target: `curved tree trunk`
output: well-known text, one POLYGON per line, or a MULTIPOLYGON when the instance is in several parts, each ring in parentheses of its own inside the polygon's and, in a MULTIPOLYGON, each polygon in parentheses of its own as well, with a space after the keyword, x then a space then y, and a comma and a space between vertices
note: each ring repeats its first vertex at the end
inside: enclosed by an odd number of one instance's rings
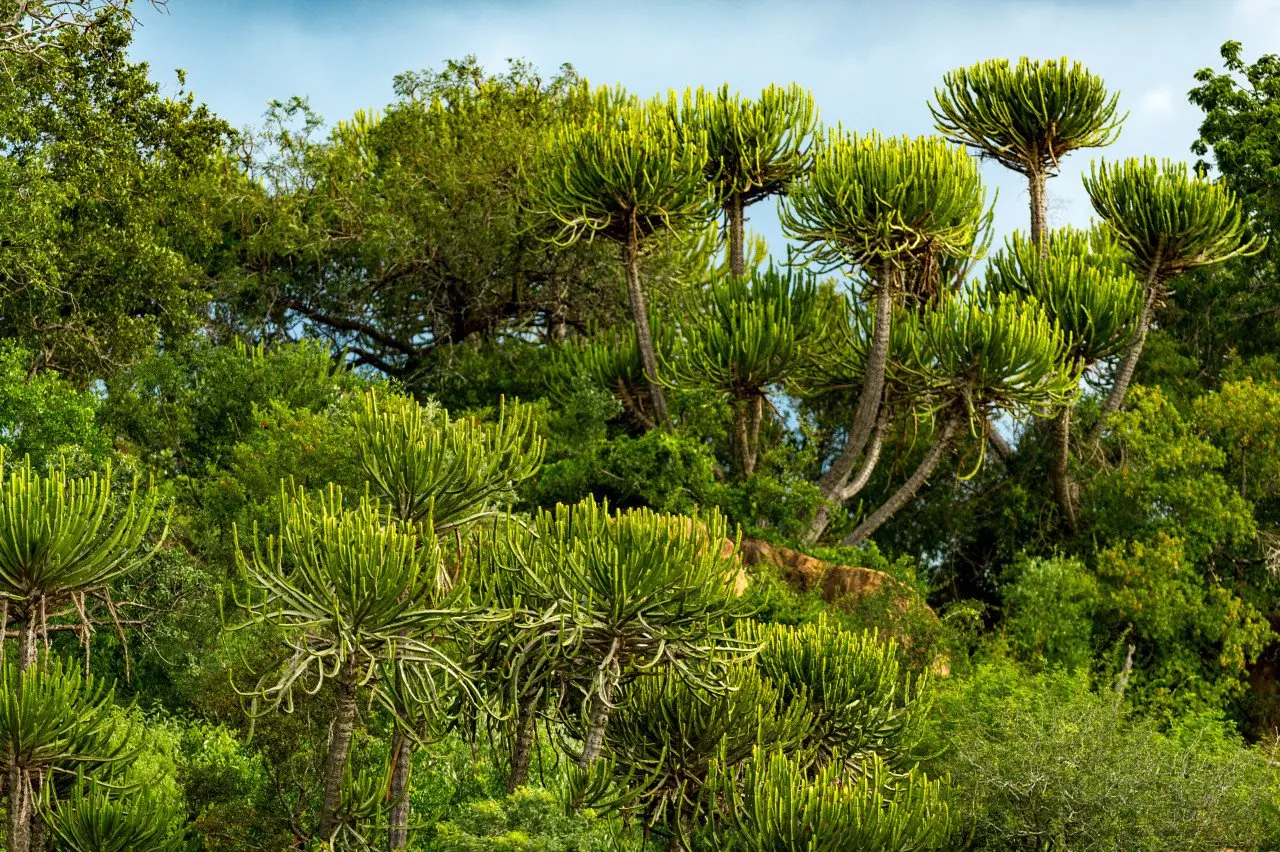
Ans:
POLYGON ((1149 268, 1144 287, 1145 296, 1143 308, 1132 340, 1115 378, 1112 390, 1102 405, 1098 420, 1090 434, 1090 440, 1096 440, 1101 434, 1107 417, 1122 406, 1138 362, 1141 355, 1158 300, 1162 283, 1159 277, 1163 247, 1163 236, 1149 268))
MULTIPOLYGON (((841 453, 818 482, 820 493, 825 501, 837 501, 867 443, 876 423, 881 406, 892 326, 893 295, 896 290, 900 273, 896 266, 886 263, 881 274, 881 285, 876 297, 876 310, 872 333, 872 340, 858 404, 851 422, 847 439, 841 453)), ((820 507, 804 538, 805 542, 811 544, 819 539, 825 530, 830 518, 830 508, 820 507)))
POLYGON ((725 207, 728 224, 728 241, 730 273, 739 278, 745 274, 745 245, 744 224, 745 220, 743 199, 741 194, 735 192, 726 203, 725 207))
POLYGON ((637 227, 633 222, 628 240, 622 247, 626 275, 629 304, 636 331, 641 360, 655 412, 655 420, 664 427, 669 425, 668 411, 664 393, 657 381, 658 368, 655 348, 648 318, 647 307, 639 273, 639 238, 637 227))
POLYGON ((344 669, 337 687, 338 696, 325 770, 323 799, 318 828, 318 834, 322 840, 329 840, 337 827, 335 823, 341 803, 343 774, 355 725, 357 704, 357 694, 355 661, 353 657, 344 669))
POLYGON ((942 424, 939 434, 912 476, 890 496, 888 500, 869 516, 851 533, 842 540, 842 544, 849 546, 856 546, 870 536, 912 499, 919 489, 927 480, 950 447, 958 422, 958 416, 950 414, 942 424))
POLYGON ((407 847, 410 806, 408 793, 413 753, 412 739, 397 723, 392 745, 393 765, 388 794, 390 804, 388 826, 388 848, 393 851, 407 847))

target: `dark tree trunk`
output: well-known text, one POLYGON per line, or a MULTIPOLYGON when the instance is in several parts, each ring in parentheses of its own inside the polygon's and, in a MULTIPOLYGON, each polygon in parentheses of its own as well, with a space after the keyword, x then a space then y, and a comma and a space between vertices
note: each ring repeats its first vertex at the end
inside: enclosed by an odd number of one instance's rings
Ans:
POLYGON ((511 769, 505 790, 509 795, 526 782, 536 730, 536 711, 540 693, 521 703, 518 714, 516 734, 512 756, 511 769))
POLYGON ((329 840, 337 827, 335 823, 341 803, 343 774, 355 725, 357 704, 356 668, 354 657, 345 666, 337 687, 337 701, 325 771, 323 800, 318 829, 321 840, 329 840))
POLYGON ((911 500, 919 489, 927 480, 950 447, 956 428, 958 417, 949 413, 941 426, 939 434, 912 476, 890 496, 888 500, 869 516, 841 542, 848 546, 856 546, 871 535, 911 500))
POLYGON ((392 743, 393 766, 388 793, 390 803, 389 818, 388 848, 393 851, 407 847, 410 806, 408 793, 413 753, 412 738, 397 724, 392 743))
POLYGON ((37 621, 37 608, 33 605, 28 607, 25 615, 19 626, 18 663, 19 671, 26 671, 38 661, 39 655, 39 625, 37 621))
POLYGON ((623 257, 626 270, 628 297, 643 367, 655 412, 655 420, 664 427, 669 425, 668 412, 664 393, 657 380, 658 369, 656 353, 648 319, 647 308, 639 271, 639 238, 637 227, 633 224, 628 240, 623 246, 623 257))
POLYGON ((729 199, 725 206, 728 223, 729 262, 731 274, 737 277, 745 276, 745 262, 744 207, 742 195, 735 192, 729 199))

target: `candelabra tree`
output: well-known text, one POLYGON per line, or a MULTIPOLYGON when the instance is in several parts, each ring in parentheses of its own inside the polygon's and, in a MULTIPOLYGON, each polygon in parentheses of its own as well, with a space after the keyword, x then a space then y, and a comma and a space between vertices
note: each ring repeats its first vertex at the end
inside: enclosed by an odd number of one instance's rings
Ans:
POLYGON ((629 810, 636 812, 647 829, 667 838, 669 848, 688 847, 689 836, 706 822, 704 788, 711 760, 719 759, 721 766, 733 766, 750 758, 757 746, 778 747, 790 751, 801 745, 813 724, 808 703, 786 699, 786 691, 765 678, 748 662, 732 666, 727 672, 724 691, 708 694, 679 679, 644 678, 627 687, 605 735, 605 749, 613 763, 615 784, 638 787, 623 798, 629 810))
POLYGON ((731 92, 727 84, 712 92, 702 88, 685 92, 679 118, 683 126, 701 132, 706 155, 704 170, 724 215, 730 274, 738 277, 746 273, 744 224, 746 208, 771 196, 785 194, 789 185, 807 171, 811 162, 810 144, 817 122, 817 111, 811 93, 793 84, 784 88, 771 84, 754 101, 731 92))
MULTIPOLYGON (((254 530, 252 549, 242 551, 236 534, 238 564, 249 583, 245 599, 236 601, 249 618, 238 627, 261 624, 277 629, 288 655, 279 668, 262 673, 253 689, 241 693, 251 699, 248 710, 254 716, 278 709, 291 710, 295 690, 316 694, 326 683, 332 683, 335 700, 316 837, 329 843, 342 826, 343 780, 361 692, 369 690, 388 704, 385 665, 397 667, 403 675, 398 681, 436 692, 435 677, 454 683, 467 681, 467 673, 444 649, 470 628, 475 614, 463 565, 445 583, 442 552, 434 535, 418 536, 418 526, 400 521, 365 497, 352 509, 344 508, 341 490, 332 486, 318 496, 282 491, 279 534, 260 538, 254 530)), ((420 522, 428 531, 433 526, 429 515, 420 522)))
POLYGON ((557 226, 551 239, 563 245, 598 237, 618 244, 625 269, 631 317, 656 419, 661 425, 668 422, 667 404, 658 377, 658 364, 640 272, 640 255, 647 241, 660 234, 693 230, 713 220, 718 206, 704 174, 707 161, 705 133, 677 123, 674 105, 658 100, 643 103, 619 89, 602 89, 595 94, 595 102, 583 119, 551 128, 537 152, 534 173, 540 176, 531 205, 557 226))
POLYGON ((147 543, 157 504, 156 492, 141 496, 135 483, 123 508, 114 506, 110 468, 103 476, 71 477, 61 466, 42 475, 27 461, 5 469, 3 449, 0 451, 0 619, 6 632, 11 622, 17 626, 19 668, 26 669, 37 662, 41 638, 47 643, 51 630, 70 630, 78 633, 86 647, 93 623, 86 605, 88 598, 99 597, 119 628, 118 608, 110 597, 109 584, 145 563, 164 536, 163 530, 154 546, 147 543), (75 616, 72 623, 58 621, 67 616, 75 616))
POLYGON ((44 812, 58 800, 54 794, 55 772, 74 777, 77 772, 109 781, 137 752, 137 741, 114 707, 114 691, 101 681, 56 657, 41 665, 19 670, 7 662, 0 665, 0 761, 5 771, 4 791, 8 828, 5 848, 11 852, 37 852, 44 849, 44 812))
POLYGON ((698 517, 669 516, 642 509, 612 513, 589 497, 577 505, 539 511, 532 520, 533 538, 513 538, 503 557, 521 607, 514 642, 521 650, 512 664, 520 671, 549 665, 545 656, 555 654, 554 664, 582 694, 584 736, 578 764, 587 768, 600 754, 605 734, 622 686, 640 676, 661 674, 681 678, 707 691, 723 690, 724 669, 745 646, 733 636, 731 621, 738 608, 732 585, 739 569, 731 552, 725 553, 725 521, 716 513, 698 517))
POLYGON ((45 809, 50 834, 56 843, 56 848, 73 852, 175 852, 182 848, 181 838, 174 836, 173 828, 180 818, 173 807, 161 802, 147 789, 128 791, 111 790, 88 781, 81 773, 68 797, 45 809))
POLYGON ((1078 392, 1079 371, 1070 363, 1065 337, 1036 303, 1000 295, 988 299, 954 296, 922 317, 916 366, 923 384, 929 389, 934 424, 931 444, 911 476, 842 541, 851 546, 861 543, 911 500, 949 451, 964 425, 978 440, 979 464, 986 444, 986 425, 995 411, 1023 417, 1036 408, 1065 406, 1078 392))
POLYGON ((1027 177, 1033 244, 1042 246, 1047 230, 1046 180, 1058 173, 1062 157, 1077 149, 1107 146, 1115 140, 1125 117, 1117 112, 1118 94, 1107 93, 1103 80, 1079 63, 1063 59, 1038 61, 1023 57, 1015 64, 1006 59, 989 60, 945 74, 942 88, 935 91, 936 104, 929 105, 938 129, 946 138, 1027 177))
POLYGON ((822 330, 817 289, 811 280, 800 274, 779 272, 772 267, 748 278, 731 274, 714 280, 702 300, 687 307, 681 322, 682 344, 663 369, 671 381, 709 388, 729 399, 733 408, 732 443, 737 452, 740 477, 746 479, 754 473, 759 455, 760 431, 771 386, 783 384, 806 368, 811 356, 811 342, 822 330))
POLYGON ((1092 435, 1100 435, 1108 415, 1118 410, 1123 404, 1156 310, 1173 295, 1172 283, 1187 271, 1262 251, 1267 240, 1248 235, 1245 213, 1233 193, 1221 184, 1190 174, 1185 164, 1147 158, 1095 164, 1083 182, 1093 206, 1125 252, 1130 266, 1142 282, 1143 305, 1092 435))
POLYGON ((802 626, 776 625, 745 621, 739 624, 739 636, 761 649, 752 660, 761 675, 778 688, 783 706, 805 706, 810 718, 801 745, 821 765, 839 759, 843 773, 858 777, 874 759, 890 771, 901 774, 911 771, 919 760, 917 750, 931 706, 925 677, 914 678, 902 671, 896 643, 883 641, 876 633, 850 633, 822 619, 802 626))
MULTIPOLYGON (((874 429, 881 403, 891 335, 894 305, 904 301, 908 279, 933 284, 941 258, 971 256, 982 243, 981 236, 991 222, 976 164, 962 149, 939 138, 886 139, 874 133, 864 136, 849 135, 837 126, 814 145, 814 166, 806 176, 792 184, 780 214, 784 230, 801 244, 803 254, 826 268, 846 267, 863 273, 862 295, 875 304, 871 343, 858 403, 852 415, 843 449, 818 482, 824 499, 833 502, 846 484, 874 429)), ((816 539, 826 527, 828 512, 816 517, 809 538, 816 539)))
MULTIPOLYGON (((1039 244, 1015 232, 987 266, 986 284, 989 291, 1007 293, 1035 300, 1065 337, 1072 368, 1083 373, 1122 349, 1131 338, 1143 304, 1142 286, 1133 275, 1109 231, 1100 228, 1089 232, 1068 228, 1050 230, 1039 244)), ((1067 405, 1056 414, 1055 443, 1052 481, 1055 497, 1069 525, 1075 526, 1076 498, 1070 470, 1070 429, 1073 406, 1067 405)))
MULTIPOLYGON (((394 517, 405 525, 418 525, 420 535, 434 538, 452 530, 460 535, 465 527, 505 509, 514 499, 514 489, 538 471, 546 443, 535 434, 531 414, 500 405, 496 423, 483 423, 470 419, 454 420, 439 406, 418 404, 415 400, 370 391, 353 418, 364 470, 375 495, 389 506, 394 517)), ((396 718, 391 745, 391 779, 389 787, 389 848, 403 849, 408 843, 409 802, 408 789, 416 728, 432 722, 422 714, 434 708, 421 706, 420 699, 397 675, 391 679, 398 688, 387 691, 396 718), (405 724, 416 717, 419 726, 405 724)), ((443 588, 453 579, 443 574, 437 582, 443 588)))
POLYGON ((850 780, 841 774, 840 761, 833 761, 814 773, 803 755, 789 755, 781 749, 758 747, 749 760, 734 763, 714 761, 707 785, 708 794, 720 805, 700 848, 726 848, 762 852, 909 852, 945 848, 951 832, 950 814, 939 783, 915 772, 901 780, 885 770, 876 759, 869 762, 860 778, 850 780))

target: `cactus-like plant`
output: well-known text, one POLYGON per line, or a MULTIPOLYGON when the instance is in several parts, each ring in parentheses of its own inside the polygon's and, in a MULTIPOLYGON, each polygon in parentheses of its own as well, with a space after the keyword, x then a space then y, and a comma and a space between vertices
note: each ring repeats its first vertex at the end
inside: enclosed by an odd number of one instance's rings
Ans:
POLYGON ((598 90, 593 106, 581 120, 552 128, 538 151, 535 173, 544 176, 532 205, 558 226, 553 239, 563 244, 600 236, 619 245, 627 279, 628 299, 642 361, 658 423, 667 423, 667 403, 658 379, 658 362, 648 321, 648 309, 638 264, 643 244, 657 234, 697 229, 715 217, 717 202, 705 178, 706 153, 705 134, 681 126, 672 115, 679 111, 661 100, 642 103, 619 88, 598 90))
POLYGON ((1110 393, 1104 401, 1095 434, 1104 428, 1106 417, 1122 406, 1155 312, 1172 295, 1171 282, 1192 269, 1221 263, 1235 257, 1257 253, 1265 247, 1266 239, 1248 235, 1244 211, 1232 192, 1225 186, 1191 174, 1185 164, 1146 158, 1095 164, 1083 182, 1095 210, 1111 230, 1143 285, 1144 303, 1126 351, 1116 373, 1110 393))

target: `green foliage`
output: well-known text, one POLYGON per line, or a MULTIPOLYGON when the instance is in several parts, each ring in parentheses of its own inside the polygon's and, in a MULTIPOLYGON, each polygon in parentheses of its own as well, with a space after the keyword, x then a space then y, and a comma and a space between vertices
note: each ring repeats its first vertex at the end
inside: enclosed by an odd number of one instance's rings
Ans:
POLYGON ((502 405, 493 424, 467 419, 452 420, 447 412, 434 405, 423 406, 408 398, 380 396, 373 390, 364 396, 364 405, 353 420, 364 470, 377 495, 390 504, 397 518, 406 523, 421 523, 428 520, 437 532, 476 521, 512 501, 517 484, 536 474, 545 446, 533 433, 530 412, 516 407, 510 415, 502 405))
POLYGON ((1090 73, 1078 62, 1069 62, 1066 58, 1040 61, 1021 57, 1016 65, 1005 59, 990 60, 945 74, 942 89, 935 89, 936 105, 929 105, 937 126, 948 140, 968 146, 981 156, 997 160, 1001 165, 1024 174, 1044 173, 1057 170, 1059 159, 1075 149, 1106 146, 1115 140, 1125 116, 1117 116, 1118 94, 1108 94, 1100 77, 1090 73))
POLYGON ((706 151, 705 173, 723 205, 733 196, 739 197, 743 206, 786 191, 790 183, 804 175, 810 164, 809 140, 816 126, 817 110, 810 94, 798 86, 769 86, 754 100, 743 98, 725 85, 715 90, 685 90, 678 120, 699 134, 706 151))
POLYGON ((982 665, 968 678, 940 691, 937 717, 947 749, 937 768, 952 774, 956 826, 971 838, 972 848, 999 850, 1083 849, 1181 849, 1260 848, 1272 843, 1278 823, 1273 801, 1275 782, 1263 756, 1217 726, 1190 718, 1180 731, 1164 736, 1152 724, 1130 717, 1113 694, 1090 692, 1087 675, 1051 672, 1027 678, 1009 663, 982 665))
POLYGON ((1039 558, 1022 555, 1010 567, 1001 590, 1004 635, 1021 659, 1071 671, 1088 670, 1095 656, 1093 633, 1100 595, 1098 580, 1076 558, 1039 558))
MULTIPOLYGON (((268 154, 249 161, 233 233, 237 268, 221 282, 232 330, 296 339, 310 335, 322 337, 336 353, 345 351, 354 363, 393 376, 416 390, 443 384, 463 391, 470 346, 539 324, 551 339, 559 332, 617 318, 621 306, 615 253, 597 245, 561 248, 543 239, 542 219, 526 203, 544 178, 532 160, 550 126, 585 115, 591 95, 570 65, 544 77, 526 62, 516 61, 494 74, 469 57, 432 69, 402 74, 393 82, 397 99, 379 113, 342 122, 326 137, 319 134, 324 122, 300 100, 274 104, 258 148, 268 154)), ((440 397, 452 410, 463 406, 450 393, 440 397)))
POLYGON ((948 806, 942 801, 939 784, 917 774, 893 785, 876 760, 853 782, 842 778, 835 762, 811 776, 799 758, 789 757, 780 750, 758 749, 752 759, 733 770, 715 766, 709 788, 727 801, 727 816, 716 821, 707 839, 693 844, 694 849, 728 848, 750 850, 803 849, 815 852, 834 850, 919 850, 944 848, 950 833, 948 806))
POLYGON ((38 466, 76 449, 95 457, 103 457, 109 449, 109 439, 94 421, 98 403, 92 394, 75 387, 55 372, 47 370, 33 371, 33 359, 30 353, 11 342, 0 345, 0 442, 10 456, 20 458, 29 455, 38 466))
POLYGON ((915 751, 930 706, 924 692, 925 680, 901 672, 896 643, 885 643, 874 633, 853 634, 822 619, 801 626, 771 625, 743 622, 740 628, 742 638, 762 645, 754 660, 762 675, 780 688, 783 706, 803 704, 813 716, 812 728, 806 734, 805 745, 813 749, 821 763, 839 762, 854 775, 883 770, 904 774, 913 768, 918 757, 915 751))
POLYGON ((1177 411, 1158 389, 1136 388, 1127 410, 1108 419, 1108 455, 1113 463, 1095 473, 1082 489, 1081 506, 1097 539, 1104 543, 1149 538, 1160 532, 1183 539, 1189 558, 1198 562, 1253 538, 1256 529, 1249 504, 1224 480, 1220 472, 1226 459, 1222 451, 1197 434, 1194 427, 1177 411))
POLYGON ((890 259, 903 266, 903 256, 923 253, 933 257, 970 257, 986 224, 985 195, 975 162, 961 150, 937 138, 883 138, 879 134, 851 135, 838 126, 815 142, 813 170, 792 186, 779 213, 785 233, 800 243, 804 253, 826 268, 850 264, 876 269, 890 259))
POLYGON ((68 798, 61 799, 47 815, 48 826, 57 848, 69 852, 172 852, 182 847, 171 835, 171 827, 177 816, 172 810, 156 802, 151 794, 145 789, 121 795, 100 785, 92 786, 80 777, 68 798))
POLYGON ((998 296, 993 298, 947 299, 938 310, 924 314, 916 359, 922 382, 940 399, 939 405, 958 404, 967 416, 976 435, 980 426, 979 415, 988 407, 1022 415, 1039 406, 1054 407, 1072 398, 1077 391, 1078 373, 1068 362, 1065 342, 1056 325, 1037 305, 998 296))
POLYGON ((459 677, 457 666, 438 646, 437 635, 453 635, 461 624, 455 606, 466 606, 468 591, 464 577, 450 577, 442 571, 442 552, 434 536, 418 537, 414 525, 398 521, 365 498, 353 509, 344 509, 341 491, 333 486, 318 497, 282 492, 279 534, 262 539, 255 533, 250 553, 238 552, 238 562, 251 587, 242 603, 251 623, 271 624, 281 629, 289 657, 279 672, 264 672, 251 694, 255 707, 260 697, 271 708, 291 708, 295 686, 314 694, 325 680, 343 676, 385 691, 386 681, 373 681, 373 666, 394 647, 393 665, 422 664, 423 686, 432 698, 438 688, 430 673, 433 668, 444 670, 449 678, 459 677))
POLYGON ((993 256, 987 266, 986 285, 989 290, 1033 298, 1045 311, 1048 317, 1068 339, 1068 351, 1075 362, 1091 365, 1117 352, 1131 340, 1134 326, 1142 308, 1142 291, 1139 283, 1125 265, 1123 256, 1110 241, 1108 232, 1097 229, 1088 232, 1070 228, 1061 228, 1048 232, 1043 248, 1017 231, 1010 236, 1004 249, 993 256))
POLYGON ((556 243, 566 244, 597 235, 621 244, 667 230, 680 231, 700 226, 714 217, 715 201, 703 174, 707 154, 705 135, 679 125, 663 101, 642 102, 620 89, 601 88, 593 94, 591 107, 580 121, 562 123, 548 131, 534 161, 541 178, 533 206, 557 224, 556 243))
POLYGON ((484 800, 468 804, 449 820, 436 826, 436 838, 432 846, 444 852, 487 852, 494 849, 503 852, 607 852, 616 848, 614 841, 616 828, 588 811, 566 814, 562 805, 548 790, 523 788, 502 800, 484 800))
POLYGON ((703 301, 689 305, 680 325, 682 345, 664 364, 664 379, 674 384, 706 385, 733 399, 742 400, 764 395, 771 386, 784 383, 805 367, 811 338, 820 330, 816 285, 800 275, 771 268, 744 280, 728 276, 711 281, 703 301))
POLYGON ((1220 263, 1235 257, 1256 253, 1265 246, 1265 239, 1246 235, 1246 220, 1233 192, 1221 184, 1190 176, 1186 164, 1148 159, 1128 159, 1118 164, 1095 163, 1084 183, 1096 212, 1110 227, 1129 258, 1134 272, 1148 281, 1147 290, 1158 287, 1196 267, 1220 263))
POLYGON ((786 692, 762 676, 758 668, 748 663, 731 667, 726 676, 727 691, 710 695, 678 679, 644 678, 627 687, 604 739, 614 766, 615 779, 632 788, 627 807, 638 811, 647 829, 654 828, 661 834, 681 836, 706 820, 704 788, 712 759, 722 767, 732 767, 752 757, 757 746, 795 751, 803 742, 812 724, 808 702, 784 699, 786 692))
MULTIPOLYGON (((93 28, 63 27, 48 55, 6 62, 6 84, 0 93, 3 156, 0 161, 0 211, 8 243, 0 261, 0 275, 6 283, 0 296, 0 334, 30 350, 41 366, 53 366, 82 385, 110 374, 159 342, 181 344, 199 325, 208 300, 206 265, 215 263, 224 211, 218 164, 231 130, 181 86, 170 98, 149 77, 147 65, 128 61, 130 34, 127 14, 104 14, 93 28)), ((33 9, 15 6, 10 16, 25 23, 33 9)))

